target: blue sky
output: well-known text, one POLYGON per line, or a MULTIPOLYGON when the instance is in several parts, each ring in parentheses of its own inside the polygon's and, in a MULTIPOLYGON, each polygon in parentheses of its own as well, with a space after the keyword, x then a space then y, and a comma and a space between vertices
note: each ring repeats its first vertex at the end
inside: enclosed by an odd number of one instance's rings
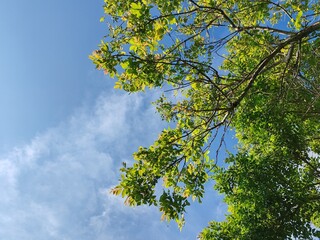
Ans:
POLYGON ((194 204, 189 210, 186 217, 187 223, 181 233, 175 225, 160 221, 160 214, 157 209, 150 207, 129 208, 123 205, 123 200, 109 194, 109 189, 116 184, 119 177, 118 169, 123 161, 131 161, 131 154, 141 145, 148 146, 165 126, 150 104, 158 93, 140 95, 114 91, 112 86, 113 82, 95 69, 88 56, 98 45, 106 30, 106 26, 98 21, 103 14, 103 0, 82 0, 76 1, 54 0, 22 0, 8 1, 0 0, 0 29, 1 33, 0 56, 0 111, 1 116, 0 127, 0 239, 13 240, 58 240, 158 239, 196 239, 196 235, 207 223, 210 219, 223 219, 225 208, 220 198, 210 187, 202 205, 194 204))

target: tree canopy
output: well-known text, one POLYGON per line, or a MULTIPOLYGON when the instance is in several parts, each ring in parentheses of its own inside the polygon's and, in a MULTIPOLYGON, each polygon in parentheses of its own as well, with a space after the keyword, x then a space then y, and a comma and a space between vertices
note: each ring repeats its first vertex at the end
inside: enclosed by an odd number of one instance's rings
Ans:
POLYGON ((131 166, 123 166, 121 180, 112 192, 125 198, 128 205, 148 204, 158 206, 165 220, 174 220, 182 227, 187 206, 193 201, 201 201, 204 195, 204 186, 209 182, 214 183, 214 188, 224 195, 229 210, 223 222, 212 221, 199 235, 199 239, 310 239, 320 236, 320 69, 320 5, 318 1, 282 0, 273 1, 265 0, 251 1, 246 0, 104 0, 105 17, 100 20, 108 23, 108 34, 90 57, 98 68, 116 79, 115 88, 131 92, 159 89, 164 93, 154 104, 164 120, 170 122, 170 127, 162 131, 150 147, 140 147, 134 155, 135 163, 131 166), (217 158, 210 150, 221 151, 227 130, 234 131, 238 141, 236 154, 229 153, 224 164, 217 164, 217 158), (162 183, 163 193, 156 194, 155 187, 162 183))

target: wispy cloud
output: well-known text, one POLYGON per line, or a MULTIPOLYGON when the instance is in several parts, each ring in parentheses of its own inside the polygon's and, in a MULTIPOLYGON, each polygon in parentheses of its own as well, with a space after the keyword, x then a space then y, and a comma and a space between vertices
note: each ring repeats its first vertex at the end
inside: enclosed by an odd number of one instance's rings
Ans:
MULTIPOLYGON (((124 206, 122 200, 110 195, 108 189, 116 183, 119 176, 118 169, 122 161, 130 159, 131 154, 139 144, 148 145, 156 136, 163 126, 152 107, 145 107, 150 98, 144 98, 138 95, 112 95, 103 94, 96 102, 95 107, 84 107, 77 110, 65 123, 36 137, 27 145, 14 149, 0 158, 0 187, 1 191, 0 204, 0 238, 8 240, 38 240, 49 239, 70 240, 77 239, 81 240, 136 239, 183 239, 175 226, 168 225, 159 221, 160 217, 156 209, 148 207, 130 208, 124 206)), ((195 239, 194 231, 190 239, 195 239)))

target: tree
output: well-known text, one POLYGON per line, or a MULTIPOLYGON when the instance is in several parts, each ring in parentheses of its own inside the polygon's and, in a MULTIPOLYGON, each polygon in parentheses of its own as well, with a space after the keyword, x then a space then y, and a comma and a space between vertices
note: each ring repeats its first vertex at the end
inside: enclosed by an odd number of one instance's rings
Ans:
POLYGON ((104 9, 106 16, 102 21, 108 22, 108 35, 91 57, 96 66, 117 79, 114 87, 130 92, 143 91, 156 88, 163 89, 163 95, 155 103, 163 119, 171 123, 171 128, 165 129, 149 148, 141 147, 134 155, 135 162, 133 166, 123 167, 121 181, 112 191, 115 195, 121 195, 126 198, 125 202, 130 205, 148 204, 158 206, 165 220, 175 219, 181 228, 184 222, 183 215, 191 200, 201 201, 204 194, 204 185, 213 181, 217 190, 225 195, 225 200, 229 207, 225 222, 211 222, 199 235, 199 239, 289 239, 293 238, 310 239, 320 235, 320 88, 320 38, 320 5, 318 1, 280 0, 276 1, 262 0, 253 1, 245 0, 116 0, 105 0, 104 9), (228 166, 218 166, 216 157, 208 150, 221 151, 225 134, 230 128, 235 132, 238 140, 237 152, 224 159, 228 166), (163 192, 158 196, 155 192, 155 185, 163 183, 163 192))

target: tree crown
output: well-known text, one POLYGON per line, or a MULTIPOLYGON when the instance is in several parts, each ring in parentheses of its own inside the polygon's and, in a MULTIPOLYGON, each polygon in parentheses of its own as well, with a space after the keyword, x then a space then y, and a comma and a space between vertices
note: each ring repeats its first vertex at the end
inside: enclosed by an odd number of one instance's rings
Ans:
POLYGON ((319 56, 320 4, 316 1, 282 0, 278 1, 220 0, 170 0, 120 0, 105 2, 104 8, 106 15, 102 20, 108 22, 108 35, 91 57, 96 66, 117 79, 114 87, 130 92, 143 91, 147 89, 162 88, 164 93, 155 103, 163 119, 172 123, 170 128, 163 130, 152 146, 140 148, 134 155, 135 162, 131 167, 123 166, 120 183, 111 191, 126 198, 125 202, 130 205, 150 204, 158 206, 163 213, 163 218, 168 220, 175 219, 181 228, 184 221, 183 215, 191 199, 201 201, 204 194, 204 185, 214 179, 216 189, 225 195, 225 200, 229 206, 229 213, 224 222, 213 222, 198 236, 203 239, 290 239, 294 237, 308 239, 319 235, 320 195, 319 189, 320 181, 320 145, 319 56), (226 158, 227 167, 217 165, 217 159, 208 150, 220 151, 224 140, 227 129, 233 129, 239 142, 236 153, 226 158), (164 192, 158 197, 155 193, 155 187, 161 180, 164 192))

